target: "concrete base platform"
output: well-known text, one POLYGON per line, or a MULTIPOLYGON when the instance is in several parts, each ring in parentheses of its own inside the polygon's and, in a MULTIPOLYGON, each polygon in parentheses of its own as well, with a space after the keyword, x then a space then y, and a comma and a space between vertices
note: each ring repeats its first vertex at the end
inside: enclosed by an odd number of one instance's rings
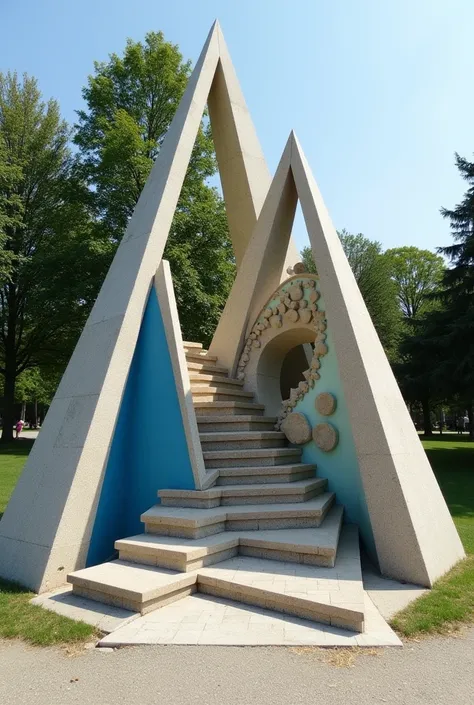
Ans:
POLYGON ((400 583, 382 578, 372 567, 364 566, 363 577, 365 590, 364 601, 365 623, 363 633, 359 634, 263 609, 197 593, 143 616, 115 607, 99 603, 72 594, 70 586, 32 599, 33 603, 73 619, 84 621, 111 635, 100 640, 99 646, 117 647, 141 644, 206 644, 262 646, 266 645, 285 646, 301 645, 326 647, 347 646, 402 646, 401 642, 385 620, 427 591, 419 586, 400 583))
POLYGON ((364 633, 360 634, 285 615, 280 615, 268 610, 243 605, 224 599, 197 594, 144 616, 106 636, 100 641, 99 646, 110 647, 153 644, 273 646, 312 646, 323 647, 360 646, 364 647, 393 646, 401 647, 402 643, 381 616, 366 594, 365 599, 366 626, 364 633))
POLYGON ((94 626, 102 632, 110 633, 125 626, 131 622, 139 618, 139 614, 122 608, 104 604, 73 594, 71 586, 66 586, 50 592, 42 594, 32 599, 31 603, 70 619, 81 621, 94 626))

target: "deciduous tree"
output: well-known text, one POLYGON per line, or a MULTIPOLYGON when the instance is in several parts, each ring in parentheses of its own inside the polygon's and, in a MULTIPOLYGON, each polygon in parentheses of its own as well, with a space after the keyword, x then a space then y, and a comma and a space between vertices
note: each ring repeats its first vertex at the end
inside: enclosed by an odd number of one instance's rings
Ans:
MULTIPOLYGON (((83 92, 87 108, 79 112, 75 141, 79 149, 82 171, 90 186, 99 223, 109 239, 116 244, 120 241, 183 93, 190 71, 190 64, 184 62, 177 47, 165 41, 162 33, 147 33, 144 43, 128 40, 123 55, 112 54, 106 63, 95 63, 95 70, 83 92)), ((222 199, 205 181, 217 171, 209 125, 203 120, 194 148, 164 255, 170 262, 184 337, 205 343, 209 342, 228 293, 234 272, 234 262, 222 199)))

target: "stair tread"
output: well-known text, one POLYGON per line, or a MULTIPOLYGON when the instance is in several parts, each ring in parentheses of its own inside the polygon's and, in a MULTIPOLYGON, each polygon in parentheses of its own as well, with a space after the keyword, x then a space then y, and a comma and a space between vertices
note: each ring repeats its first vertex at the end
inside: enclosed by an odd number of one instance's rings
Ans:
POLYGON ((189 539, 150 534, 141 534, 116 541, 115 549, 140 550, 145 553, 162 552, 181 556, 188 560, 195 560, 211 553, 238 546, 240 544, 310 553, 318 553, 325 555, 336 553, 343 512, 343 507, 335 506, 328 513, 323 523, 320 527, 306 529, 278 529, 272 530, 224 532, 197 539, 189 539))
POLYGON ((237 416, 228 415, 226 416, 198 416, 198 424, 213 423, 219 424, 221 423, 230 425, 234 423, 249 423, 253 422, 260 423, 274 423, 277 421, 277 417, 271 417, 251 415, 245 415, 244 414, 237 416))
POLYGON ((207 401, 205 402, 197 400, 193 400, 194 407, 203 408, 225 408, 229 407, 234 408, 249 408, 261 410, 264 410, 264 405, 254 402, 228 401, 213 401, 211 402, 207 401))
POLYGON ((201 351, 203 348, 203 344, 201 343, 187 341, 183 341, 183 347, 200 349, 201 351))
POLYGON ((269 495, 282 493, 285 494, 297 494, 304 490, 308 490, 322 485, 328 481, 325 479, 312 478, 289 483, 267 483, 263 485, 245 484, 217 486, 204 490, 160 490, 157 494, 161 497, 191 497, 195 496, 210 497, 250 495, 269 495))
POLYGON ((200 438, 201 442, 212 441, 224 441, 229 440, 233 441, 242 440, 280 440, 285 438, 285 434, 278 431, 217 431, 213 432, 204 432, 200 433, 200 438))
POLYGON ((254 398, 254 393, 245 391, 241 389, 226 389, 222 387, 210 386, 206 386, 200 387, 192 386, 191 390, 193 396, 218 395, 232 395, 244 398, 250 399, 254 398))
POLYGON ((235 379, 230 377, 224 378, 222 376, 210 374, 201 374, 192 372, 189 376, 191 382, 215 382, 216 384, 231 385, 238 387, 242 387, 244 383, 242 380, 235 379))
POLYGON ((234 449, 210 450, 203 452, 204 459, 237 458, 258 457, 265 457, 292 456, 296 457, 300 456, 302 452, 300 448, 256 448, 254 449, 234 449))
POLYGON ((224 522, 228 520, 249 519, 285 518, 297 516, 303 517, 320 516, 328 505, 334 498, 334 493, 326 492, 305 502, 294 503, 290 502, 269 504, 222 506, 210 508, 189 508, 155 505, 141 515, 141 521, 160 524, 160 519, 165 519, 167 524, 172 523, 177 525, 198 526, 204 526, 208 524, 224 522))
POLYGON ((208 370, 214 374, 218 373, 222 375, 228 375, 228 369, 223 366, 211 362, 206 364, 205 360, 201 359, 199 360, 193 359, 191 360, 187 360, 188 371, 190 371, 198 373, 202 370, 208 370))
POLYGON ((312 553, 322 555, 336 555, 344 508, 337 504, 329 511, 320 527, 306 528, 259 530, 237 532, 240 537, 240 543, 265 548, 272 548, 276 550, 291 550, 297 552, 312 553))
POLYGON ((145 533, 119 540, 114 543, 117 550, 124 549, 140 549, 144 550, 165 552, 186 557, 189 560, 197 559, 212 552, 234 547, 239 544, 239 532, 223 532, 198 539, 189 539, 172 537, 145 533))
POLYGON ((69 583, 90 589, 102 591, 107 588, 108 593, 138 601, 145 601, 168 593, 173 589, 195 584, 195 576, 191 573, 186 573, 163 568, 151 567, 119 560, 116 560, 80 570, 69 574, 67 579, 69 583))
POLYGON ((217 361, 217 356, 211 355, 206 352, 208 351, 200 350, 194 350, 188 349, 190 350, 185 350, 185 357, 194 360, 199 360, 211 362, 217 361))
POLYGON ((234 476, 242 476, 253 475, 258 476, 259 474, 266 475, 271 474, 275 475, 288 474, 294 474, 311 470, 316 470, 316 465, 313 464, 297 463, 291 464, 284 464, 276 466, 254 466, 213 468, 214 471, 218 472, 219 476, 225 477, 234 476))

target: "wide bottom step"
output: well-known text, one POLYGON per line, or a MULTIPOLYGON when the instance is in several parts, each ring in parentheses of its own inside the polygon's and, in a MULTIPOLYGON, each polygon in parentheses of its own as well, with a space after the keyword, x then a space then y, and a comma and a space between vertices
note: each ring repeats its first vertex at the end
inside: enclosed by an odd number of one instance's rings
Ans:
POLYGON ((136 565, 120 561, 115 561, 72 573, 68 577, 68 582, 72 583, 74 593, 99 601, 137 611, 143 614, 194 592, 199 591, 315 621, 361 632, 364 624, 363 590, 359 561, 358 534, 356 527, 347 526, 342 534, 340 551, 335 568, 331 569, 243 557, 231 558, 211 568, 205 568, 189 573, 185 573, 136 565))

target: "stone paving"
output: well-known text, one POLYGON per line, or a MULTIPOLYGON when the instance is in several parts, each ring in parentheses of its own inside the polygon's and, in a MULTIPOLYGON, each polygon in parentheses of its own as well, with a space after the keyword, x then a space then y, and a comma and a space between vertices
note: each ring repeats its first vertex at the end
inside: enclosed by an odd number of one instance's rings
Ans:
POLYGON ((275 645, 285 646, 308 645, 329 647, 334 646, 402 646, 401 642, 366 595, 364 608, 366 627, 365 632, 361 634, 285 615, 254 607, 250 607, 223 599, 195 594, 141 617, 118 629, 101 640, 100 647, 149 644, 226 645, 256 646, 275 645))

